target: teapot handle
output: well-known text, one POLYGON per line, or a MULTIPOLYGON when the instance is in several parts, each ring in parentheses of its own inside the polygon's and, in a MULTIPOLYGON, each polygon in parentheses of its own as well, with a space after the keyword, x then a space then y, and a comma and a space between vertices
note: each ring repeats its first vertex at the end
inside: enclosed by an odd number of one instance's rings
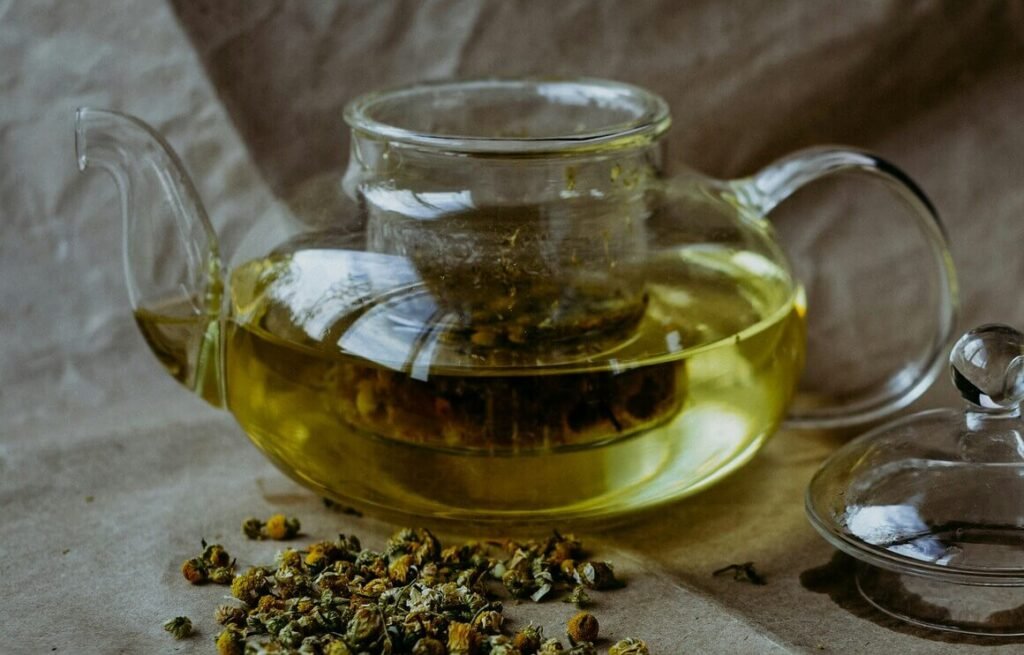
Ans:
POLYGON ((738 201, 763 217, 800 188, 823 177, 839 173, 864 173, 882 182, 904 203, 932 254, 931 274, 938 285, 939 295, 938 310, 929 347, 918 356, 909 360, 896 372, 876 388, 862 397, 838 405, 815 406, 811 403, 792 409, 785 423, 786 427, 808 429, 838 428, 873 421, 909 405, 926 391, 943 367, 947 348, 952 340, 958 311, 958 291, 956 275, 944 228, 932 203, 909 176, 891 163, 874 155, 857 150, 822 147, 799 151, 774 162, 749 178, 731 183, 738 201))

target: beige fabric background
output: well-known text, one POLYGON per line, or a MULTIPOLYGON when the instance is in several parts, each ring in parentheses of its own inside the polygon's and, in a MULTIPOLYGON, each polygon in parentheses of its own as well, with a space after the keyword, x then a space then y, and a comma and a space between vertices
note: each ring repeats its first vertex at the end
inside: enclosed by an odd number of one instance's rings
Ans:
MULTIPOLYGON (((223 540, 244 564, 269 559, 274 546, 242 542, 234 527, 244 515, 283 510, 300 515, 314 538, 351 530, 377 543, 393 526, 331 513, 263 461, 228 417, 209 408, 165 377, 133 329, 121 277, 116 197, 107 178, 75 171, 70 116, 77 105, 105 106, 145 116, 178 148, 227 243, 236 242, 276 198, 286 198, 308 177, 340 167, 348 156, 340 106, 360 91, 426 78, 525 73, 587 74, 633 81, 663 94, 673 106, 672 159, 723 177, 747 173, 791 149, 825 141, 869 147, 903 166, 932 197, 946 221, 961 274, 965 326, 995 320, 1023 325, 1024 232, 1024 3, 1017 1, 627 2, 272 2, 268 0, 91 2, 0 1, 0 535, 0 653, 210 652, 214 627, 209 617, 223 590, 187 588, 176 569, 203 537, 223 540), (195 618, 200 637, 176 644, 160 631, 161 621, 182 612, 195 618)), ((866 606, 852 591, 849 566, 816 536, 803 518, 802 490, 819 461, 844 438, 782 432, 750 466, 707 493, 592 537, 629 577, 629 588, 601 598, 596 610, 609 634, 647 637, 656 652, 1012 652, 1021 644, 941 635, 901 625, 866 606), (750 560, 768 576, 768 586, 755 587, 709 576, 719 565, 750 560)), ((877 335, 915 333, 906 327, 913 298, 912 231, 898 231, 816 268, 807 253, 878 236, 892 218, 881 209, 850 215, 857 201, 824 203, 814 194, 782 210, 782 229, 808 281, 819 324, 860 340, 866 350, 845 346, 816 368, 818 376, 834 376, 892 350, 873 344, 877 335), (880 298, 870 312, 853 306, 863 296, 880 298), (847 272, 863 287, 843 297, 847 272), (843 333, 847 319, 870 317, 843 333)), ((518 620, 537 618, 555 628, 570 610, 560 604, 510 609, 518 620)), ((942 380, 914 409, 953 401, 942 380)))

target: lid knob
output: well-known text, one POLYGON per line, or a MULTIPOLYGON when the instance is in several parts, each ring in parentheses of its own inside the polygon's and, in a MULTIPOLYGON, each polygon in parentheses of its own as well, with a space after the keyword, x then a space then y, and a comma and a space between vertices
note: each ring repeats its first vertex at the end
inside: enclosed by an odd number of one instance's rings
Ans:
POLYGON ((1016 409, 1024 399, 1024 334, 1010 326, 999 324, 990 324, 975 328, 965 333, 954 346, 950 355, 950 364, 953 381, 960 394, 968 403, 984 409, 1016 409))

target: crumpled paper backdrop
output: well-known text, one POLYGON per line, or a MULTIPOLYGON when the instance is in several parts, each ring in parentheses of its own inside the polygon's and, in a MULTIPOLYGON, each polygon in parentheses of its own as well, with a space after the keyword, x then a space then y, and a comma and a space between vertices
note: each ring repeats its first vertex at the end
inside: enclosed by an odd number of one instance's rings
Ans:
MULTIPOLYGON (((223 540, 245 565, 272 558, 273 545, 242 542, 235 527, 243 516, 281 510, 300 515, 312 537, 352 531, 378 544, 393 526, 331 513, 261 459, 232 421, 176 386, 148 354, 127 310, 120 260, 120 229, 114 187, 106 177, 75 171, 71 120, 77 106, 108 107, 140 115, 160 129, 183 157, 225 242, 236 243, 305 180, 344 165, 348 140, 339 108, 360 92, 427 78, 550 73, 612 77, 649 87, 669 99, 676 122, 669 138, 671 159, 722 177, 747 174, 792 149, 823 142, 847 143, 875 150, 905 168, 930 195, 946 221, 962 283, 963 327, 993 320, 1023 325, 1024 209, 1024 4, 1013 2, 710 2, 406 2, 144 1, 128 2, 0 2, 0 321, 0 653, 210 652, 214 626, 209 616, 223 590, 187 588, 176 569, 202 537, 223 540), (195 640, 175 644, 159 628, 163 619, 189 613, 202 634, 195 640)), ((1020 646, 932 633, 889 620, 856 598, 848 564, 817 537, 803 518, 802 490, 821 459, 844 440, 841 435, 782 432, 748 467, 706 493, 591 537, 630 579, 628 588, 600 598, 596 610, 609 635, 647 637, 655 652, 1010 652, 1020 646), (709 576, 716 567, 750 560, 769 578, 765 587, 709 576)), ((907 316, 921 278, 919 249, 888 203, 844 184, 792 200, 775 218, 810 292, 818 344, 811 381, 848 374, 901 348, 882 344, 887 336, 914 338, 929 327, 907 316), (821 338, 857 339, 865 348, 827 348, 821 338), (809 256, 832 252, 824 267, 809 256)), ((538 619, 556 633, 570 609, 557 603, 509 608, 516 620, 538 619)), ((942 379, 915 409, 954 401, 942 379)))

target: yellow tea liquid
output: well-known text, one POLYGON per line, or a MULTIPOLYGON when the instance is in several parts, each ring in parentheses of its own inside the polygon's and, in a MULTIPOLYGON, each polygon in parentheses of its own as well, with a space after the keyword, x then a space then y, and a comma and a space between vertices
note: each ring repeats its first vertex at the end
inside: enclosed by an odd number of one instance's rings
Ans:
MULTIPOLYGON (((221 333, 225 403, 251 438, 282 470, 324 495, 346 502, 448 518, 530 520, 580 518, 621 513, 692 493, 745 463, 780 422, 799 376, 804 354, 803 297, 786 273, 759 255, 703 245, 662 253, 630 274, 643 283, 643 315, 619 331, 545 342, 542 331, 512 325, 503 330, 469 330, 401 258, 335 249, 294 250, 236 267, 229 282, 230 311, 221 333)), ((175 323, 160 313, 139 312, 136 317, 153 346, 175 323)), ((164 347, 165 365, 182 369, 172 348, 164 347)))

